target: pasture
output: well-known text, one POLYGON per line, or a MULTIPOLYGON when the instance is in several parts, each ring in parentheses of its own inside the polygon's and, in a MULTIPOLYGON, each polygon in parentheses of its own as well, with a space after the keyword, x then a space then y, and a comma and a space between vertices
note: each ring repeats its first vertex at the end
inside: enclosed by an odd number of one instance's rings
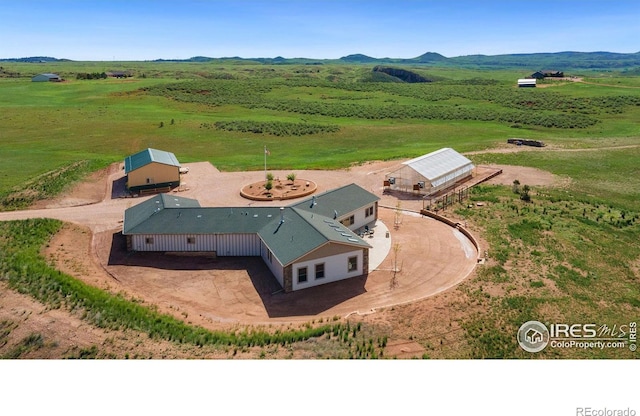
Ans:
MULTIPOLYGON (((585 82, 546 80, 542 89, 516 89, 515 80, 523 76, 520 70, 493 71, 416 67, 411 69, 435 82, 420 84, 375 81, 368 65, 264 65, 245 63, 85 63, 67 62, 47 64, 2 63, 4 72, 18 75, 0 80, 0 207, 19 210, 39 198, 50 198, 84 176, 141 149, 153 147, 174 152, 181 162, 208 161, 223 171, 262 170, 264 145, 270 150, 270 169, 337 169, 369 161, 415 157, 442 147, 452 147, 461 152, 480 152, 469 156, 476 164, 491 163, 527 166, 546 170, 567 179, 564 187, 531 189, 532 202, 525 202, 508 186, 487 185, 477 188, 471 200, 484 203, 482 210, 460 205, 446 215, 471 223, 488 245, 489 262, 477 269, 476 276, 441 297, 380 312, 380 319, 365 322, 359 336, 377 340, 376 357, 388 339, 410 339, 423 346, 425 358, 533 357, 518 348, 514 334, 521 323, 530 320, 621 325, 640 316, 640 205, 640 132, 637 121, 640 116, 640 78, 618 74, 575 73, 585 82), (549 146, 539 151, 492 153, 490 149, 503 148, 509 137, 542 140, 549 146), (76 80, 76 73, 102 72, 112 69, 130 69, 136 76, 126 79, 76 80), (39 72, 58 72, 68 81, 61 83, 32 83, 29 78, 39 72), (446 316, 434 321, 430 312, 437 306, 447 308, 446 316)), ((628 351, 547 350, 535 356, 570 358, 634 358, 636 353, 628 351)), ((359 356, 342 343, 335 350, 323 345, 324 357, 359 356)), ((341 340, 343 327, 324 327, 317 334, 339 330, 341 340)), ((18 241, 5 237, 0 244, 17 245, 18 241)), ((13 272, 5 267, 1 280, 6 281, 13 272)))

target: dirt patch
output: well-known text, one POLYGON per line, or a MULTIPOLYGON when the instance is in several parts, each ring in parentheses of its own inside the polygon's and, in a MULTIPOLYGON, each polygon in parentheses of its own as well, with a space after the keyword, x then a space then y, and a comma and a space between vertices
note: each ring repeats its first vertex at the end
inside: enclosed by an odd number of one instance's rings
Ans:
POLYGON ((535 168, 509 165, 488 165, 493 168, 502 169, 503 173, 487 181, 488 184, 494 184, 511 186, 515 179, 519 181, 521 185, 538 186, 552 186, 556 187, 569 185, 570 181, 570 178, 563 178, 546 171, 535 168))
POLYGON ((164 341, 151 340, 147 335, 136 331, 114 331, 102 329, 88 323, 79 316, 64 309, 50 309, 39 303, 29 296, 18 293, 8 288, 5 282, 0 282, 0 322, 7 330, 0 340, 0 357, 30 359, 91 358, 161 358, 176 359, 199 358, 227 358, 231 356, 231 352, 218 348, 199 348, 191 346, 183 346, 164 341), (28 344, 29 348, 23 348, 26 339, 38 340, 28 344))
POLYGON ((388 358, 408 359, 413 358, 421 358, 426 351, 424 347, 420 344, 414 341, 407 340, 403 339, 396 339, 398 340, 393 340, 388 343, 384 351, 384 356, 388 358))
POLYGON ((92 173, 86 177, 84 181, 77 183, 61 196, 55 198, 42 200, 35 202, 29 209, 47 209, 65 207, 79 206, 93 204, 103 201, 106 195, 108 186, 108 177, 115 172, 117 172, 118 164, 115 164, 103 169, 92 173))

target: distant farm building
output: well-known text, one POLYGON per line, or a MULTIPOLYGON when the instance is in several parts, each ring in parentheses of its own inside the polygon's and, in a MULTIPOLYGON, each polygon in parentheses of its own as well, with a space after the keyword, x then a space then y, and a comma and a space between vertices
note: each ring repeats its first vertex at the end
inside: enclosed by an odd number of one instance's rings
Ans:
POLYGON ((521 88, 532 87, 536 87, 536 79, 518 79, 518 87, 521 88))
POLYGON ((127 78, 132 76, 131 72, 129 71, 109 71, 105 73, 108 77, 117 78, 127 78))
POLYGON ((45 74, 40 74, 35 76, 32 78, 32 82, 61 82, 62 80, 59 75, 50 73, 43 73, 45 74))
POLYGON ((408 161, 404 162, 401 167, 385 175, 384 185, 387 189, 430 195, 455 185, 466 180, 472 176, 475 167, 471 161, 451 148, 444 148, 408 161))
POLYGON ((519 146, 523 145, 537 147, 545 147, 546 145, 543 141, 527 139, 517 138, 509 138, 511 139, 507 139, 507 143, 512 144, 514 144, 519 146))
POLYGON ((155 149, 149 148, 130 156, 125 159, 125 173, 127 176, 127 186, 130 191, 152 191, 167 190, 180 185, 180 164, 173 153, 155 149))
POLYGON ((197 200, 165 194, 161 194, 128 209, 124 212, 123 233, 126 237, 128 250, 135 251, 168 252, 200 252, 211 253, 217 256, 260 256, 286 292, 297 290, 368 274, 370 245, 355 232, 374 223, 378 216, 378 197, 353 183, 285 207, 201 207, 197 200))
POLYGON ((560 78, 564 77, 564 73, 562 71, 552 70, 543 70, 541 71, 537 71, 531 75, 531 78, 539 79, 543 79, 547 77, 555 77, 560 78))

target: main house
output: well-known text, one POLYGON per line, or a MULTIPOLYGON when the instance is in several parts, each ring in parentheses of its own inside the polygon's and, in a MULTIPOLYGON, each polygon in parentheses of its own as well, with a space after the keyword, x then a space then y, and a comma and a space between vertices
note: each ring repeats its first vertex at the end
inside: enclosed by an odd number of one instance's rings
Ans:
POLYGON ((286 292, 297 290, 368 274, 369 252, 370 245, 358 235, 357 231, 375 222, 378 216, 378 197, 355 184, 350 184, 284 207, 201 207, 197 200, 166 194, 160 194, 126 210, 124 214, 123 233, 126 237, 128 250, 162 252, 212 252, 219 256, 260 256, 286 292))

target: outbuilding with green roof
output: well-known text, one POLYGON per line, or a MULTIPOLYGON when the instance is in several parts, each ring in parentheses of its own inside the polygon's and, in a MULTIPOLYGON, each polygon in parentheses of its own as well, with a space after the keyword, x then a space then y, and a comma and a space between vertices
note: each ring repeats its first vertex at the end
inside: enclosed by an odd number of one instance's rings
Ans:
POLYGON ((127 176, 127 186, 129 190, 134 191, 165 189, 170 189, 180 185, 180 164, 173 153, 166 151, 149 148, 127 157, 124 162, 125 166, 125 173, 127 176))

